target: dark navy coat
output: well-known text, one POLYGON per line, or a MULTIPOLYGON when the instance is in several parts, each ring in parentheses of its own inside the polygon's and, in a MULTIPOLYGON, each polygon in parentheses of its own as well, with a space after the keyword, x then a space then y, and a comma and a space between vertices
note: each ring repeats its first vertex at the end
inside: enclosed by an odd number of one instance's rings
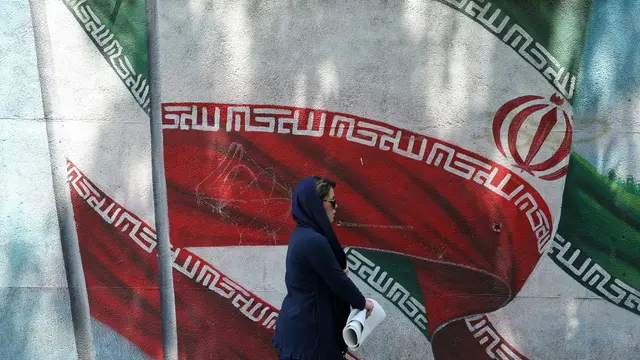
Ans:
POLYGON ((280 357, 303 360, 331 360, 342 359, 342 351, 345 347, 341 337, 341 328, 345 326, 346 316, 343 306, 364 309, 365 299, 355 285, 343 271, 346 266, 343 249, 338 244, 320 199, 316 194, 313 178, 307 178, 301 182, 294 192, 292 211, 297 224, 291 235, 287 251, 285 280, 287 292, 277 320, 273 344, 280 352, 280 357), (345 265, 341 265, 338 260, 341 254, 345 265))

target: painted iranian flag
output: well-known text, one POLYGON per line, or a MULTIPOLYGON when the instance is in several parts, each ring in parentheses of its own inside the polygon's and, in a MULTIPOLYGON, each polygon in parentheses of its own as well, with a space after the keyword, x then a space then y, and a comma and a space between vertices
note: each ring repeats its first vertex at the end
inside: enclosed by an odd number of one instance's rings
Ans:
MULTIPOLYGON (((396 305, 407 289, 374 273, 378 267, 358 250, 397 256, 409 262, 418 290, 402 301, 404 318, 430 339, 436 358, 455 358, 456 344, 466 341, 471 325, 463 319, 500 309, 516 295, 548 247, 557 227, 572 138, 572 111, 569 102, 575 89, 575 75, 554 57, 544 43, 538 42, 505 8, 473 1, 448 1, 382 9, 351 4, 320 4, 317 9, 260 7, 249 13, 241 4, 229 4, 221 14, 216 8, 198 7, 205 22, 197 26, 198 37, 185 42, 180 32, 163 32, 163 47, 173 49, 163 54, 161 76, 169 85, 162 88, 165 157, 171 233, 175 246, 186 247, 214 263, 233 246, 261 246, 254 251, 245 250, 232 259, 228 269, 237 269, 241 282, 252 283, 252 264, 282 256, 293 224, 290 214, 291 190, 299 179, 315 173, 338 180, 337 232, 342 243, 353 249, 349 262, 367 282, 368 290, 396 305)), ((285 295, 282 262, 259 279, 271 292, 277 306, 285 295)), ((189 11, 172 9, 162 15, 167 30, 174 23, 188 26, 189 11)), ((517 350, 504 346, 510 357, 519 357, 517 350)))
MULTIPOLYGON (((251 7, 240 1, 230 4, 163 2, 161 23, 163 96, 172 239, 182 250, 176 257, 179 346, 183 357, 197 357, 215 348, 223 354, 257 348, 268 353, 270 315, 260 301, 248 305, 244 291, 259 295, 276 308, 284 295, 281 262, 291 225, 288 207, 291 188, 300 177, 316 172, 339 180, 339 236, 346 245, 354 281, 394 313, 369 348, 362 349, 364 358, 398 355, 415 359, 429 350, 419 336, 427 335, 438 358, 524 357, 494 333, 489 341, 487 319, 479 315, 505 305, 519 291, 558 226, 560 235, 550 247, 555 263, 587 288, 621 307, 638 314, 637 233, 637 170, 633 165, 637 151, 614 150, 604 160, 592 152, 597 148, 625 149, 622 137, 603 136, 593 109, 577 109, 573 123, 569 104, 582 92, 576 79, 590 1, 574 2, 571 11, 563 11, 561 1, 409 1, 401 7, 367 7, 354 4, 295 9, 274 4, 251 7), (236 322, 233 311, 244 311, 237 324, 220 343, 203 339, 197 333, 218 336, 220 328, 211 309, 236 322), (576 144, 566 179, 562 219, 557 227, 565 171, 567 142, 576 144), (205 284, 213 293, 195 300, 188 284, 205 284), (205 263, 231 277, 214 285, 205 263), (387 354, 376 344, 394 344, 387 354), (464 343, 478 348, 460 353, 464 343), (250 344, 241 337, 248 334, 254 339, 250 344), (208 297, 225 296, 226 303, 208 297)), ((102 289, 89 297, 92 314, 152 356, 160 356, 159 308, 152 295, 145 309, 156 317, 147 335, 134 333, 138 318, 110 310, 113 303, 141 305, 142 288, 155 282, 153 257, 122 263, 96 262, 114 239, 122 240, 126 217, 115 231, 97 225, 106 217, 86 214, 75 216, 81 227, 85 276, 102 289), (123 281, 115 288, 105 269, 123 281)), ((149 110, 142 3, 69 0, 64 2, 142 110, 149 110)), ((630 120, 622 112, 633 110, 610 99, 597 116, 612 115, 624 124, 630 120)), ((110 205, 75 201, 76 214, 110 205)))

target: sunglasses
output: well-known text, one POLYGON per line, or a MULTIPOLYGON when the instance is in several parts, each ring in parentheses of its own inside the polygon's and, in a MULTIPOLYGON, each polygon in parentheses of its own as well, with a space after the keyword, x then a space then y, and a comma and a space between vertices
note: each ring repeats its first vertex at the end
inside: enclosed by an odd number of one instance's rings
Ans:
POLYGON ((332 199, 328 200, 323 200, 330 203, 334 209, 336 208, 337 204, 336 200, 335 199, 332 199))

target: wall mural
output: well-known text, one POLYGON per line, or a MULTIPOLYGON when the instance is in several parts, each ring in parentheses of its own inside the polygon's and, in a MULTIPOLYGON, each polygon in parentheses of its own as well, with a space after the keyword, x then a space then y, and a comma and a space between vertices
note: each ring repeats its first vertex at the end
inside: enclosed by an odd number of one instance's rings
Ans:
MULTIPOLYGON (((265 49, 282 47, 253 84, 251 66, 227 67, 237 54, 224 58, 215 54, 229 52, 227 41, 245 29, 220 30, 219 39, 182 38, 197 50, 210 49, 208 67, 177 64, 179 56, 164 55, 162 109, 165 161, 174 272, 179 354, 184 359, 219 358, 276 358, 270 342, 283 293, 283 258, 292 224, 290 213, 291 191, 297 180, 314 173, 337 180, 337 235, 345 246, 352 277, 366 294, 379 301, 391 316, 371 345, 348 355, 352 359, 402 358, 471 359, 524 359, 541 357, 519 348, 516 327, 503 334, 493 313, 510 305, 547 255, 555 265, 589 291, 632 314, 640 315, 640 272, 638 264, 640 218, 637 175, 602 168, 573 149, 575 143, 598 145, 606 126, 593 132, 581 132, 582 120, 575 108, 581 93, 580 72, 588 71, 582 58, 592 2, 577 1, 570 16, 555 1, 423 1, 420 23, 441 45, 422 54, 421 43, 390 40, 379 44, 354 29, 354 42, 336 40, 325 32, 296 35, 295 10, 287 9, 276 19, 287 19, 281 34, 259 38, 265 49), (448 82, 429 95, 430 107, 388 109, 395 104, 411 104, 419 81, 384 62, 362 70, 361 59, 339 58, 326 69, 349 69, 358 80, 374 68, 384 80, 371 79, 371 89, 361 90, 371 101, 359 106, 350 97, 331 96, 317 107, 312 100, 304 106, 272 88, 293 88, 285 74, 292 69, 277 56, 291 56, 293 64, 306 58, 301 53, 282 44, 287 36, 322 47, 365 44, 381 51, 421 54, 426 68, 431 57, 448 59, 440 65, 464 62, 448 82), (487 56, 473 64, 473 35, 487 42, 487 56), (207 92, 200 95, 183 84, 200 76, 207 92), (247 258, 232 260, 237 248, 256 263, 255 271, 236 269, 247 265, 247 258), (508 73, 476 72, 486 61, 508 73), (519 72, 513 84, 507 82, 510 70, 519 72), (184 82, 171 82, 179 72, 186 73, 184 82), (245 81, 258 88, 247 94, 245 81), (551 31, 568 23, 574 28, 551 31), (453 34, 445 21, 457 24, 453 34), (456 59, 455 51, 470 51, 456 59), (230 265, 237 277, 225 273, 230 265), (401 80, 381 86, 389 78, 401 80)), ((90 179, 69 159, 68 174, 92 317, 107 325, 151 358, 162 358, 161 316, 158 293, 155 230, 101 188, 100 178, 90 179)), ((143 1, 64 0, 65 4, 142 109, 149 114, 149 93, 143 1)), ((160 18, 164 44, 174 45, 167 29, 180 26, 180 11, 169 15, 168 4, 160 18)), ((392 23, 392 14, 374 13, 363 22, 392 23)), ((248 26, 260 32, 260 12, 266 9, 257 8, 248 26)), ((344 12, 324 4, 317 14, 344 12)))

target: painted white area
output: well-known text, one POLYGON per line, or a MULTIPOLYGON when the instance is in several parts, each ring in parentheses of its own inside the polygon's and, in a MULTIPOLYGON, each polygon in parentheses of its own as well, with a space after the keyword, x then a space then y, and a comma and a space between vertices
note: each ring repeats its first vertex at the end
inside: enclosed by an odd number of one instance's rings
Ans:
POLYGON ((0 122, 8 118, 28 120, 37 120, 43 117, 42 105, 33 30, 28 1, 18 0, 3 0, 0 4, 0 14, 4 15, 0 27, 0 122))
POLYGON ((60 102, 54 105, 53 144, 59 148, 60 153, 66 154, 89 178, 99 181, 101 189, 151 225, 155 224, 152 189, 150 131, 148 115, 143 111, 107 61, 85 33, 82 27, 61 0, 47 0, 47 11, 55 70, 55 91, 60 102))
POLYGON ((601 298, 581 285, 558 267, 548 256, 544 256, 518 296, 508 306, 488 315, 489 319, 504 338, 524 355, 531 359, 554 359, 558 358, 597 359, 617 358, 622 359, 635 359, 640 350, 637 335, 640 331, 640 317, 601 298))
POLYGON ((286 293, 284 278, 285 261, 287 246, 236 246, 234 247, 193 247, 188 249, 205 260, 231 278, 273 306, 279 309, 286 293))
POLYGON ((54 198, 49 154, 45 127, 45 123, 26 120, 5 120, 0 121, 0 167, 2 175, 0 180, 0 255, 0 287, 40 287, 63 288, 67 286, 54 198))
POLYGON ((56 345, 56 354, 63 358, 71 358, 76 355, 68 292, 57 221, 45 127, 45 122, 22 119, 3 119, 0 123, 0 251, 0 309, 0 332, 3 338, 12 338, 11 344, 4 348, 4 354, 14 354, 16 358, 42 358, 51 352, 44 349, 56 345))
POLYGON ((108 121, 111 125, 148 121, 146 117, 141 117, 137 114, 142 111, 108 62, 102 55, 85 32, 82 25, 77 21, 70 10, 65 6, 64 1, 54 0, 45 0, 46 4, 50 38, 52 46, 53 63, 55 70, 56 90, 59 102, 54 109, 54 117, 64 121, 75 120, 90 122, 108 121))
POLYGON ((7 0, 0 2, 0 14, 4 15, 0 27, 0 250, 0 341, 2 349, 0 359, 72 359, 77 357, 68 291, 60 241, 51 174, 51 167, 42 104, 32 23, 28 1, 7 0))
POLYGON ((32 359, 59 358, 71 359, 77 357, 69 299, 51 179, 51 170, 44 122, 27 119, 3 119, 0 123, 0 301, 0 338, 3 345, 2 356, 8 359, 32 359))
POLYGON ((96 319, 92 318, 91 324, 92 328, 94 342, 94 346, 96 353, 96 359, 110 359, 133 360, 151 360, 152 358, 145 354, 136 346, 127 339, 123 337, 106 325, 96 319))
MULTIPOLYGON (((1 359, 77 359, 77 355, 71 316, 69 293, 66 287, 0 287, 0 335, 2 346, 1 359)), ((8 274, 2 274, 3 278, 8 274)))
MULTIPOLYGON (((286 294, 286 289, 284 281, 285 269, 286 246, 239 246, 237 247, 204 247, 188 248, 193 252, 207 261, 229 277, 272 305, 279 309, 286 294)), ((373 288, 351 273, 350 277, 362 292, 364 296, 376 299, 384 307, 386 314, 386 318, 367 338, 363 345, 354 353, 363 360, 372 359, 432 359, 431 346, 424 336, 399 309, 385 298, 381 297, 373 288)), ((220 296, 212 291, 210 296, 220 296)))

